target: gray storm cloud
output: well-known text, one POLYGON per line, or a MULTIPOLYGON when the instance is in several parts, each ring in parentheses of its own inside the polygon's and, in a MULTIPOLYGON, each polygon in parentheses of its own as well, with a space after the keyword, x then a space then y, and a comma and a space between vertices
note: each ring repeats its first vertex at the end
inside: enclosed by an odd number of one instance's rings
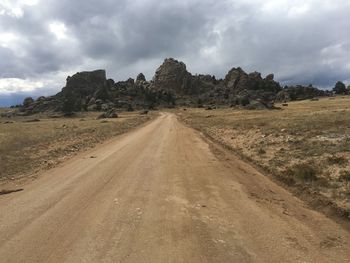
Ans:
POLYGON ((151 0, 120 1, 104 0, 97 1, 87 0, 41 0, 16 1, 0 0, 0 94, 20 92, 33 92, 37 94, 46 90, 57 91, 64 85, 65 77, 79 71, 105 67, 110 77, 118 80, 134 77, 139 72, 144 72, 149 79, 165 57, 174 57, 184 61, 192 73, 210 73, 222 78, 232 66, 240 66, 249 71, 258 70, 265 74, 273 72, 278 80, 286 84, 313 84, 320 87, 330 87, 338 80, 346 81, 350 79, 350 39, 347 33, 350 31, 350 22, 348 18, 350 3, 345 0, 303 0, 236 0, 232 1, 190 0, 155 1, 151 0))

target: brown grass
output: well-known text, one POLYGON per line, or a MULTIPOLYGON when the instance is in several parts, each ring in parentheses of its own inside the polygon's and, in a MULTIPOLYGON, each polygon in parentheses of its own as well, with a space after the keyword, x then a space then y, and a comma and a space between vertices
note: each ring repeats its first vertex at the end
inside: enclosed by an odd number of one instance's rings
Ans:
POLYGON ((350 171, 350 97, 338 97, 334 99, 324 98, 317 101, 302 101, 289 103, 287 108, 282 106, 280 110, 255 110, 219 109, 208 111, 201 109, 190 109, 185 112, 178 113, 183 120, 190 125, 200 130, 211 138, 229 147, 246 159, 251 161, 283 181, 298 187, 303 187, 307 186, 310 192, 316 192, 341 207, 350 211, 348 173, 343 171, 350 171))
MULTIPOLYGON (((148 115, 141 115, 137 112, 132 113, 121 113, 119 118, 115 119, 101 120, 96 118, 99 113, 87 113, 71 118, 50 118, 45 115, 40 115, 25 117, 0 118, 0 180, 5 179, 12 179, 25 176, 42 170, 50 168, 65 160, 80 151, 94 146, 98 143, 125 132, 154 117, 155 113, 148 115)), ((0 111, 4 112, 6 110, 2 109, 0 111)))

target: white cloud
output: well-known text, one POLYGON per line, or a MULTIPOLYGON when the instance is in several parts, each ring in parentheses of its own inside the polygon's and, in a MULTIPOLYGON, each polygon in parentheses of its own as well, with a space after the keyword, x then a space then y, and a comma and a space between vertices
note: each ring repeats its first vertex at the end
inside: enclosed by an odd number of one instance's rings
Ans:
POLYGON ((44 83, 40 81, 36 81, 24 79, 14 78, 4 78, 0 79, 0 93, 7 94, 15 93, 20 92, 31 92, 41 88, 44 87, 44 83))
POLYGON ((298 5, 290 7, 288 11, 288 16, 291 17, 297 17, 302 15, 306 15, 310 9, 310 7, 307 3, 303 3, 298 5))
POLYGON ((49 25, 49 29, 52 34, 59 40, 67 39, 68 38, 67 33, 67 28, 64 23, 57 21, 53 22, 52 21, 49 25))
POLYGON ((24 12, 24 8, 27 6, 34 6, 39 4, 39 0, 0 0, 0 15, 7 15, 19 18, 23 16, 24 12))
POLYGON ((11 32, 0 32, 0 46, 6 48, 11 48, 11 46, 15 44, 20 38, 19 36, 11 32))

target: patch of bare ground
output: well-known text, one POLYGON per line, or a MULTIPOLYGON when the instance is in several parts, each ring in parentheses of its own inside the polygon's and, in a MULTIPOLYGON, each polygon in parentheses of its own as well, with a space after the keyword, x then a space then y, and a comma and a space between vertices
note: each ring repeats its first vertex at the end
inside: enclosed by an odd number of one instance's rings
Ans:
MULTIPOLYGON (((0 117, 0 181, 4 182, 37 174, 40 171, 49 169, 77 154, 79 152, 93 147, 97 144, 128 131, 155 117, 157 113, 151 113, 147 115, 143 115, 138 112, 126 113, 120 113, 119 118, 109 119, 97 119, 98 112, 82 113, 74 117, 65 118, 58 116, 51 116, 44 114, 23 117, 19 116, 9 118, 5 117, 0 117)), ((0 113, 7 110, 1 109, 0 113)))
POLYGON ((232 150, 244 159, 253 163, 304 199, 310 202, 312 206, 329 214, 334 212, 345 218, 350 219, 350 97, 338 97, 334 98, 324 98, 317 101, 303 101, 288 103, 288 106, 276 105, 282 108, 278 110, 257 110, 218 109, 209 111, 202 109, 189 109, 178 113, 182 120, 189 125, 199 130, 206 136, 232 150))

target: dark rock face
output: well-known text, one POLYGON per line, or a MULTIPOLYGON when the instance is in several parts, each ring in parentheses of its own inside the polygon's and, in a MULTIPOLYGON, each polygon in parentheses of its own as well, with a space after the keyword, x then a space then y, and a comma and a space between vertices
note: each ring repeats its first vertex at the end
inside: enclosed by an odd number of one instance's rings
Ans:
POLYGON ((272 79, 274 78, 273 74, 269 74, 264 80, 259 72, 255 72, 248 74, 239 67, 238 68, 234 68, 229 71, 225 78, 225 86, 232 91, 237 92, 244 90, 262 90, 266 91, 277 92, 281 90, 281 88, 279 84, 272 79))
POLYGON ((224 83, 226 90, 224 88, 224 92, 226 99, 231 106, 238 106, 253 109, 272 108, 275 97, 277 92, 281 90, 279 83, 275 82, 273 74, 269 74, 264 80, 259 72, 253 72, 248 74, 238 67, 239 68, 232 68, 228 73, 225 78, 224 83))
POLYGON ((91 94, 101 92, 101 90, 106 90, 111 83, 111 81, 107 82, 105 70, 94 70, 96 71, 91 71, 79 72, 73 75, 72 77, 68 76, 65 88, 63 88, 62 92, 72 91, 73 93, 77 94, 81 97, 91 95, 91 94))
POLYGON ((295 86, 287 87, 280 91, 276 96, 276 102, 285 102, 289 101, 300 100, 311 99, 315 97, 326 96, 328 95, 328 93, 324 91, 311 86, 305 86, 297 85, 299 86, 295 86))
POLYGON ((95 84, 96 86, 105 85, 106 80, 106 74, 105 70, 99 70, 89 71, 79 72, 73 75, 72 77, 68 76, 67 79, 66 88, 77 88, 87 86, 91 86, 95 84))
POLYGON ((215 88, 219 83, 214 76, 208 75, 194 75, 196 76, 191 76, 190 94, 193 95, 198 95, 207 93, 215 89, 215 88))
POLYGON ((103 104, 102 102, 107 100, 111 97, 109 91, 114 82, 113 80, 107 80, 105 70, 97 70, 93 71, 78 72, 71 77, 67 77, 66 87, 64 87, 59 95, 62 97, 63 101, 75 101, 74 105, 71 106, 73 111, 77 111, 86 110, 90 107, 100 110, 101 109, 100 105, 103 104), (96 106, 92 106, 92 100, 100 100, 102 101, 99 106, 96 102, 96 106))
POLYGON ((153 87, 157 90, 164 90, 176 93, 177 94, 188 94, 190 86, 191 75, 186 69, 186 65, 182 62, 180 62, 171 58, 167 58, 163 63, 156 71, 155 75, 153 79, 153 87))
POLYGON ((136 79, 136 83, 139 84, 147 81, 146 80, 146 79, 143 73, 139 73, 136 79))
POLYGON ((274 79, 274 74, 270 74, 266 76, 265 80, 269 81, 273 81, 274 79))
POLYGON ((239 81, 244 82, 246 81, 247 77, 246 73, 239 67, 237 68, 232 68, 225 77, 225 86, 229 89, 233 89, 237 88, 238 84, 239 81))

